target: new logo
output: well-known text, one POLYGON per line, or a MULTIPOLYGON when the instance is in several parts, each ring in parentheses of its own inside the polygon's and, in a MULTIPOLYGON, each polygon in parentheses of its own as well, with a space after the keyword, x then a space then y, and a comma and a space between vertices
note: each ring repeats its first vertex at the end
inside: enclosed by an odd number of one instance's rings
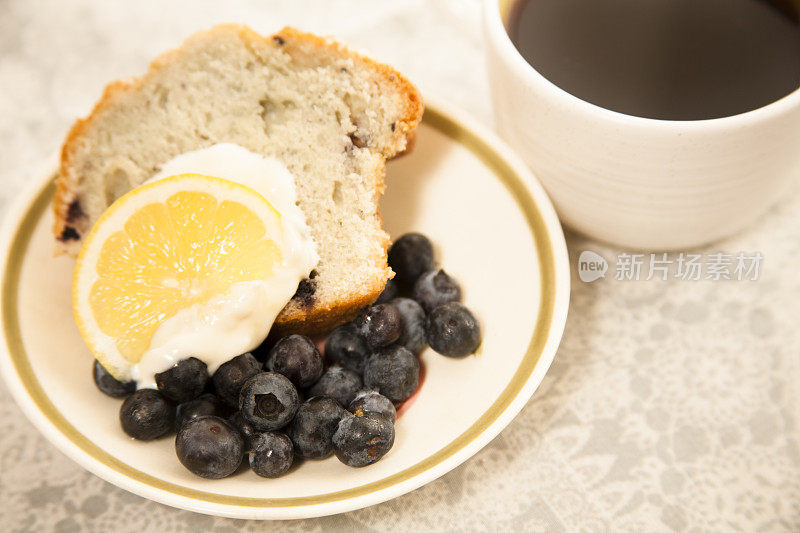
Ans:
POLYGON ((604 277, 608 269, 608 262, 600 255, 592 251, 586 250, 581 252, 578 261, 578 274, 581 281, 589 283, 604 277))

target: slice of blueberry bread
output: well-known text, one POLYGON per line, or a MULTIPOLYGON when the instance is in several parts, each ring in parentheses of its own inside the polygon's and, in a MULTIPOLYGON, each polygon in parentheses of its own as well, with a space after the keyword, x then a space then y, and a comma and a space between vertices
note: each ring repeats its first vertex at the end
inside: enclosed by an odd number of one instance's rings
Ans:
POLYGON ((75 254, 97 218, 115 199, 157 173, 161 165, 178 155, 220 143, 236 143, 253 152, 281 159, 295 177, 299 204, 305 214, 322 258, 316 270, 299 285, 296 296, 277 317, 276 332, 321 332, 352 318, 359 309, 375 300, 392 274, 387 262, 388 237, 381 227, 379 199, 384 190, 385 160, 405 151, 424 110, 418 90, 397 71, 353 52, 335 42, 287 27, 267 38, 242 25, 222 25, 193 35, 178 49, 158 57, 143 77, 110 84, 90 115, 75 123, 63 146, 54 203, 55 219, 54 230, 60 252, 75 254))

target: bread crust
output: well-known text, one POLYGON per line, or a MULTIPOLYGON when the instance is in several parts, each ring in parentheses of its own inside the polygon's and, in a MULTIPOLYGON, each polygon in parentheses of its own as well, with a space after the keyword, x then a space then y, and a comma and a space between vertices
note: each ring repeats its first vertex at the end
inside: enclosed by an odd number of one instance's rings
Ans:
MULTIPOLYGON (((348 58, 373 75, 374 82, 380 87, 388 87, 402 95, 402 112, 394 130, 394 136, 387 152, 382 154, 387 159, 400 154, 412 144, 414 131, 422 117, 424 105, 420 94, 407 78, 390 66, 380 63, 351 50, 334 40, 303 32, 288 26, 269 36, 262 36, 247 26, 236 24, 222 24, 191 36, 177 49, 163 53, 152 61, 146 74, 137 78, 115 81, 106 86, 102 96, 88 116, 77 120, 70 130, 62 147, 53 207, 55 218, 53 231, 58 243, 57 253, 78 254, 82 237, 90 228, 87 220, 70 220, 70 207, 78 196, 81 182, 80 170, 76 168, 75 153, 85 138, 85 132, 90 129, 103 111, 116 105, 126 95, 136 91, 161 69, 172 62, 194 40, 209 39, 235 32, 248 47, 254 43, 283 47, 289 52, 300 47, 308 48, 321 57, 348 58)), ((385 233, 381 245, 382 257, 375 257, 376 264, 386 265, 380 278, 374 280, 358 297, 330 306, 316 304, 307 309, 296 305, 287 305, 276 320, 273 329, 281 333, 315 334, 328 331, 334 327, 355 317, 360 309, 374 302, 382 291, 386 281, 395 275, 386 263, 389 238, 385 233)), ((380 196, 384 190, 383 175, 376 177, 376 195, 380 196)))

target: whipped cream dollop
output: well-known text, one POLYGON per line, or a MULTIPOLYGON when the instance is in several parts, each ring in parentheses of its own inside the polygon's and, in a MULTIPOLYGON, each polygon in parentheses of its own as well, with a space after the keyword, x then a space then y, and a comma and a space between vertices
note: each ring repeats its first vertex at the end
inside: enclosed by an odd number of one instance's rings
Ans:
POLYGON ((206 301, 183 309, 159 325, 140 361, 132 369, 130 374, 140 388, 155 387, 154 374, 167 370, 183 358, 196 357, 207 364, 209 373, 213 373, 223 363, 240 354, 256 348, 266 337, 276 317, 296 292, 298 284, 318 265, 319 256, 304 214, 296 203, 295 178, 280 160, 256 154, 238 145, 227 143, 179 155, 166 163, 148 182, 180 174, 193 173, 211 176, 233 181, 250 188, 264 197, 281 215, 282 235, 269 236, 281 246, 282 262, 275 266, 269 279, 233 283, 229 290, 206 301))

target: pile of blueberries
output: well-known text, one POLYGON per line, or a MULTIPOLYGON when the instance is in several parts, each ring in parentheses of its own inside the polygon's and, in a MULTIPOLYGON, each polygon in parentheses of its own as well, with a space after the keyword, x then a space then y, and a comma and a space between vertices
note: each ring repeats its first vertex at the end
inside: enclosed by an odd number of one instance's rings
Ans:
POLYGON ((480 327, 474 315, 461 303, 461 287, 441 269, 435 269, 432 245, 426 236, 411 232, 398 239, 389 250, 389 264, 397 274, 387 285, 375 304, 363 310, 356 320, 332 330, 325 342, 324 357, 310 337, 290 335, 229 360, 209 376, 206 364, 193 356, 154 376, 157 389, 136 389, 135 384, 118 382, 95 360, 93 377, 98 388, 110 397, 125 398, 120 410, 121 427, 129 436, 141 440, 154 440, 176 430, 175 450, 182 465, 200 477, 216 479, 232 475, 247 454, 252 471, 270 479, 287 473, 297 458, 319 460, 334 455, 347 466, 364 467, 381 459, 393 446, 396 408, 414 394, 419 384, 420 368, 418 356, 427 343, 436 351, 449 357, 462 357, 475 352, 481 341, 480 327))

